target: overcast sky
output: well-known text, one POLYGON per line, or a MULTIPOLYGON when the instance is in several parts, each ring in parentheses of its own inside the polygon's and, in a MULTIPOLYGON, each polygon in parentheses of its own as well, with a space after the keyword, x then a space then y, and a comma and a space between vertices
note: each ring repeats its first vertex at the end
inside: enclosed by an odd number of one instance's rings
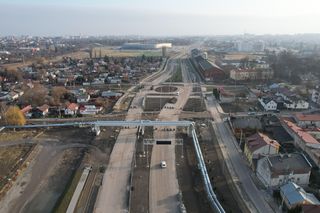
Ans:
POLYGON ((307 33, 320 33, 320 0, 203 0, 0 0, 0 35, 80 35, 157 35, 161 36, 170 35, 217 35, 250 33, 255 34, 284 34, 307 33))

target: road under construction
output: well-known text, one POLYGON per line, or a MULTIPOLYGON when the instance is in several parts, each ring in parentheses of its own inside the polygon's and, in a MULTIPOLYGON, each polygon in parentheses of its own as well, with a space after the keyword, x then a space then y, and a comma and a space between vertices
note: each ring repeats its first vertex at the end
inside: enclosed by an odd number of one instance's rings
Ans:
MULTIPOLYGON (((188 136, 192 139, 199 171, 200 171, 203 187, 206 193, 207 200, 213 211, 220 213, 225 211, 213 189, 214 184, 208 174, 205 162, 205 157, 202 153, 194 122, 185 120, 179 120, 179 116, 184 106, 191 95, 194 87, 201 87, 200 77, 187 62, 186 58, 187 48, 183 53, 179 54, 168 60, 163 69, 140 82, 145 87, 136 91, 130 107, 126 113, 125 120, 116 120, 110 121, 106 120, 84 121, 78 121, 55 123, 47 123, 43 122, 38 124, 21 126, 5 126, 6 129, 31 128, 47 128, 72 127, 91 128, 98 136, 102 127, 121 127, 121 129, 114 146, 104 175, 94 207, 94 212, 98 213, 111 212, 129 212, 128 200, 130 200, 130 185, 129 183, 136 146, 138 131, 146 127, 153 127, 155 139, 170 140, 175 141, 175 134, 177 127, 182 127, 187 128, 188 136), (174 94, 176 101, 173 103, 165 103, 160 110, 156 120, 148 120, 142 119, 144 98, 152 91, 154 93, 153 87, 162 85, 173 84, 168 82, 164 84, 172 75, 180 64, 183 82, 179 85, 175 85, 178 89, 174 94), (155 128, 158 127, 164 127, 170 131, 160 131, 164 128, 155 128)), ((169 145, 157 146, 152 150, 150 162, 149 187, 147 190, 149 202, 147 212, 184 212, 177 198, 179 191, 179 185, 177 181, 174 145, 169 145), (167 169, 159 171, 157 167, 161 159, 171 159, 167 169)), ((212 99, 206 104, 214 119, 214 127, 219 126, 216 129, 219 141, 224 142, 227 127, 224 124, 220 114, 217 110, 219 105, 212 99)), ((253 210, 260 213, 255 207, 261 207, 261 212, 268 212, 268 207, 265 206, 263 200, 249 196, 254 205, 253 210)), ((230 170, 236 169, 232 176, 237 177, 240 166, 235 168, 235 163, 231 162, 228 168, 230 170)), ((252 188, 246 193, 257 192, 251 180, 244 183, 252 188)), ((228 142, 231 150, 232 137, 228 134, 228 142)), ((123 97, 134 91, 132 87, 123 97)), ((201 99, 205 96, 204 91, 200 91, 201 99)), ((230 158, 226 152, 225 159, 230 158)), ((242 175, 244 179, 247 176, 242 175)))
MULTIPOLYGON (((192 137, 197 156, 198 161, 201 173, 207 194, 208 200, 210 201, 210 205, 214 208, 216 212, 221 213, 225 212, 218 200, 213 190, 207 171, 198 140, 194 125, 194 122, 188 121, 161 121, 139 120, 133 121, 106 121, 84 122, 74 122, 66 123, 46 124, 32 125, 18 126, 7 126, 4 128, 40 128, 57 127, 61 127, 70 126, 77 127, 75 126, 82 127, 87 126, 92 127, 94 131, 99 131, 101 126, 117 126, 129 128, 133 128, 138 129, 138 127, 157 126, 161 126, 165 127, 172 126, 177 126, 184 127, 188 128, 188 134, 192 137)), ((104 210, 100 211, 104 213, 104 210)))

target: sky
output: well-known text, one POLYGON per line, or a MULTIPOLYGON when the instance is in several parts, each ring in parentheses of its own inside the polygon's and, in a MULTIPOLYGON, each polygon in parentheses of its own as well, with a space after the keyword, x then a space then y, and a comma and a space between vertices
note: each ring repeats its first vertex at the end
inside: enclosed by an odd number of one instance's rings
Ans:
POLYGON ((320 0, 314 0, 199 0, 0 0, 0 35, 33 35, 46 36, 69 35, 134 35, 159 36, 217 35, 225 35, 249 33, 254 34, 286 34, 309 33, 320 33, 320 0))

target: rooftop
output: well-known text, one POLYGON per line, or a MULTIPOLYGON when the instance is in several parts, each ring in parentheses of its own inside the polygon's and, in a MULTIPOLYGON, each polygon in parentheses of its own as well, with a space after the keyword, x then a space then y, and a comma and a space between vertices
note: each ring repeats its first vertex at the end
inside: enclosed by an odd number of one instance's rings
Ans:
POLYGON ((283 120, 288 127, 296 134, 306 143, 311 144, 315 144, 320 145, 320 144, 310 133, 306 132, 301 128, 292 122, 285 119, 283 119, 283 120))
POLYGON ((266 157, 268 158, 269 166, 270 166, 272 171, 277 173, 280 174, 285 174, 293 172, 294 173, 303 173, 307 171, 305 170, 311 170, 311 166, 312 167, 310 163, 303 154, 299 153, 291 153, 293 154, 288 154, 284 155, 280 154, 266 157))
POLYGON ((296 119, 300 121, 320 121, 320 114, 310 114, 296 113, 295 116, 296 119))
POLYGON ((270 145, 276 148, 279 148, 280 144, 275 140, 273 140, 266 135, 261 133, 257 133, 247 138, 246 141, 247 146, 251 152, 253 152, 258 149, 266 145, 270 145))
POLYGON ((305 191, 303 188, 292 182, 289 182, 289 183, 279 188, 282 194, 285 198, 288 201, 289 205, 293 205, 301 203, 306 202, 310 204, 315 204, 320 205, 320 203, 319 201, 313 194, 305 192, 305 191))

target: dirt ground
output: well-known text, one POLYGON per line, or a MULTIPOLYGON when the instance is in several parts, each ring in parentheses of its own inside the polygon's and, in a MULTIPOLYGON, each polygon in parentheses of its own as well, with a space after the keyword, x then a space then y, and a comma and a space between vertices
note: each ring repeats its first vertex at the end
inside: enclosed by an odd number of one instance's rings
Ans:
POLYGON ((161 86, 159 87, 158 87, 154 90, 157 92, 163 93, 174 92, 178 90, 178 88, 173 86, 161 86))
MULTIPOLYGON (((178 180, 180 189, 182 193, 182 199, 187 211, 193 213, 200 213, 204 212, 208 213, 213 212, 210 207, 207 201, 201 178, 201 174, 197 168, 197 161, 195 155, 193 143, 192 139, 185 134, 178 133, 176 138, 182 138, 184 145, 183 144, 184 158, 178 157, 176 159, 177 163, 176 167, 178 180)), ((176 147, 176 156, 181 156, 181 147, 176 147)))
POLYGON ((174 98, 170 97, 159 98, 157 97, 147 96, 149 97, 146 97, 145 105, 144 107, 144 111, 158 111, 163 108, 165 104, 172 102, 174 98))
POLYGON ((260 108, 258 106, 258 102, 252 102, 238 101, 236 104, 235 102, 229 103, 222 103, 220 104, 224 112, 228 113, 241 112, 248 112, 250 108, 255 108, 254 112, 255 111, 260 111, 260 108))
POLYGON ((131 195, 131 199, 130 212, 135 213, 145 213, 149 212, 149 182, 150 170, 146 163, 151 161, 152 146, 148 146, 148 152, 147 151, 147 147, 145 147, 145 155, 143 152, 143 138, 153 138, 153 127, 145 127, 145 133, 144 137, 139 138, 137 144, 135 160, 136 166, 134 167, 132 179, 131 195), (147 157, 149 158, 147 162, 147 157), (148 153, 148 157, 147 154, 148 153))
POLYGON ((203 99, 199 98, 189 98, 183 109, 185 111, 197 112, 201 112, 206 111, 206 107, 204 102, 203 99))
POLYGON ((17 171, 25 159, 26 157, 31 151, 34 146, 35 145, 29 144, 22 144, 18 145, 14 145, 5 147, 0 147, 0 192, 2 188, 6 184, 17 175, 17 171))
POLYGON ((240 213, 241 211, 238 204, 236 199, 233 193, 235 193, 232 187, 232 183, 226 175, 226 169, 224 165, 224 160, 219 150, 219 145, 218 145, 214 134, 207 125, 206 127, 201 127, 197 129, 200 134, 199 141, 202 152, 206 165, 207 169, 212 185, 213 189, 215 192, 221 204, 226 212, 233 212, 240 213))
MULTIPOLYGON (((17 180, 14 185, 9 191, 4 199, 0 201, 0 212, 51 212, 60 202, 75 172, 83 162, 94 165, 95 171, 99 171, 100 167, 106 166, 109 156, 118 133, 114 128, 102 128, 100 136, 96 137, 92 134, 89 128, 65 128, 54 128, 45 130, 45 132, 37 138, 32 141, 38 144, 39 150, 34 159, 30 164, 26 170, 17 180)), ((90 190, 90 199, 86 199, 87 206, 92 203, 91 198, 95 200, 94 190, 90 190)), ((100 186, 98 175, 95 175, 93 181, 97 181, 100 186)))
POLYGON ((5 130, 0 133, 0 145, 2 141, 3 142, 11 142, 16 141, 27 140, 32 138, 40 131, 34 130, 35 131, 20 130, 14 131, 14 132, 10 130, 5 130))

